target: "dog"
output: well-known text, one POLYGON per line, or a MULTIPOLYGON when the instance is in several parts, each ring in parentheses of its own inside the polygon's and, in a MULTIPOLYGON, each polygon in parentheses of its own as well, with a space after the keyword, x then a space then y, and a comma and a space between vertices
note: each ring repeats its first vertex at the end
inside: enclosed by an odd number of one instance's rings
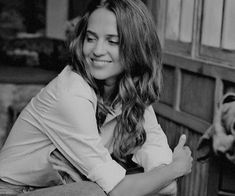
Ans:
POLYGON ((214 121, 212 125, 210 126, 199 140, 197 148, 197 160, 200 161, 204 161, 208 159, 213 153, 217 156, 224 156, 230 161, 235 164, 235 93, 230 92, 224 95, 218 105, 218 108, 216 112, 214 121))

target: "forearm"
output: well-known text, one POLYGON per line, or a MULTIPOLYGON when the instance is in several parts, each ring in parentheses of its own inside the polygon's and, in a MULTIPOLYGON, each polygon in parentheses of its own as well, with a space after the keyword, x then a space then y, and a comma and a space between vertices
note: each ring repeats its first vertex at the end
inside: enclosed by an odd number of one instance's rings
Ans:
POLYGON ((128 175, 109 193, 110 196, 142 196, 147 195, 154 192, 159 192, 162 188, 163 190, 161 191, 170 191, 170 188, 171 190, 173 184, 167 188, 167 185, 170 185, 176 178, 180 176, 173 166, 173 164, 170 164, 160 168, 155 168, 148 172, 130 175, 128 175))
POLYGON ((159 191, 158 193, 161 195, 175 196, 177 193, 177 184, 176 180, 172 182, 168 185, 159 191))

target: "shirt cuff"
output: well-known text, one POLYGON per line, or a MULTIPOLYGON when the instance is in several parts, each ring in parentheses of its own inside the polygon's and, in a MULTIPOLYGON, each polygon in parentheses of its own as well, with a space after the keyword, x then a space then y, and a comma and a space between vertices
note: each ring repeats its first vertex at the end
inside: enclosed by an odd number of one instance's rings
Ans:
POLYGON ((108 193, 125 177, 126 171, 125 169, 116 162, 113 160, 111 160, 95 168, 90 172, 89 173, 87 177, 92 181, 96 182, 99 186, 101 186, 106 193, 108 193))
POLYGON ((145 172, 152 170, 154 168, 164 164, 170 164, 172 161, 172 152, 170 148, 165 148, 167 149, 162 149, 162 151, 157 153, 156 152, 155 150, 150 150, 147 152, 142 152, 142 153, 137 155, 135 154, 132 158, 132 160, 138 164, 139 164, 143 167, 145 172))

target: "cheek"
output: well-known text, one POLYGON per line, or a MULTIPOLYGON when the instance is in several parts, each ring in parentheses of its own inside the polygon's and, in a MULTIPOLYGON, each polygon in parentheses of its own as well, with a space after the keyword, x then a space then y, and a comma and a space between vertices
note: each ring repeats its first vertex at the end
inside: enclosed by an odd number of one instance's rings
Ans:
POLYGON ((116 62, 113 68, 113 70, 116 70, 114 72, 117 74, 119 74, 123 72, 124 70, 124 69, 120 64, 119 62, 116 62))
POLYGON ((88 45, 90 44, 88 44, 85 42, 84 41, 83 48, 83 54, 86 58, 90 53, 91 51, 91 47, 88 45))
POLYGON ((112 54, 113 58, 115 61, 116 62, 120 63, 118 62, 120 62, 120 57, 118 48, 116 48, 112 50, 112 54))

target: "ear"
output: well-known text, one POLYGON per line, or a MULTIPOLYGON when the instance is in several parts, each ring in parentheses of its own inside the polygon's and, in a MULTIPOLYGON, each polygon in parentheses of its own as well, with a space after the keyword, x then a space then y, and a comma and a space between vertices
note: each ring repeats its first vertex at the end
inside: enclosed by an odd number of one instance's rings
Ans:
POLYGON ((223 96, 222 100, 222 104, 234 102, 235 100, 235 93, 229 92, 231 93, 227 93, 223 96))
POLYGON ((213 152, 212 145, 212 136, 214 132, 214 126, 210 126, 199 140, 197 147, 197 151, 196 156, 197 161, 204 161, 208 159, 213 152))

